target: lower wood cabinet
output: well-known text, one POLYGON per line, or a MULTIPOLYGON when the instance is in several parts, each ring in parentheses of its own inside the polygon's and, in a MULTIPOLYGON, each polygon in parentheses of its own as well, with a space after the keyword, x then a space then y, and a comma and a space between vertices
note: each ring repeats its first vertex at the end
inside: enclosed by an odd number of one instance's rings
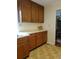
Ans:
POLYGON ((24 51, 23 45, 21 45, 17 47, 17 59, 23 59, 23 51, 24 53, 23 49, 24 51))
POLYGON ((29 57, 29 44, 28 37, 21 37, 23 38, 18 38, 17 43, 17 59, 23 59, 27 57, 28 55, 29 57))
POLYGON ((42 45, 42 44, 47 42, 47 31, 43 31, 43 32, 34 33, 29 36, 29 40, 30 44, 29 42, 30 46, 30 50, 31 50, 41 45, 42 45))
POLYGON ((42 40, 43 38, 42 43, 46 43, 47 41, 47 31, 43 31, 45 32, 42 32, 42 38, 43 36, 42 40))
POLYGON ((36 33, 32 34, 29 36, 29 44, 30 50, 34 49, 36 46, 36 33))
POLYGON ((42 33, 44 32, 39 32, 38 34, 37 32, 36 43, 36 47, 40 46, 43 42, 43 34, 42 33))
POLYGON ((34 33, 27 37, 18 38, 17 41, 17 59, 26 59, 27 56, 29 56, 29 52, 35 48, 36 48, 43 44, 47 42, 47 31, 43 31, 43 32, 34 33))

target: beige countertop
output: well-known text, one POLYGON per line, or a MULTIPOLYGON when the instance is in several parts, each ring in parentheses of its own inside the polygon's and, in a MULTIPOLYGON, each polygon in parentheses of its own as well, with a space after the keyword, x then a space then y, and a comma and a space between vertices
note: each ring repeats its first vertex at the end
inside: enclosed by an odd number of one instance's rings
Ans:
POLYGON ((29 34, 33 34, 34 33, 46 31, 47 30, 33 30, 31 31, 25 31, 29 34))
POLYGON ((48 31, 46 30, 28 30, 30 31, 26 31, 18 32, 17 36, 19 36, 16 38, 20 38, 25 36, 29 36, 31 34, 44 31, 48 31))
POLYGON ((30 34, 26 32, 18 32, 17 37, 18 38, 24 37, 25 36, 29 36, 30 34))

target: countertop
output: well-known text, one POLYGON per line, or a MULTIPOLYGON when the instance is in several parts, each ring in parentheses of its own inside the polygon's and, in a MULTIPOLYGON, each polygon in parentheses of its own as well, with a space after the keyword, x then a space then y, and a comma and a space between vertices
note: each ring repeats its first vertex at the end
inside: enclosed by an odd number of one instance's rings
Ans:
POLYGON ((25 36, 29 36, 30 34, 26 32, 20 32, 17 34, 17 38, 20 38, 25 36))
POLYGON ((28 31, 24 31, 18 32, 17 37, 18 38, 24 37, 25 36, 29 36, 31 34, 44 31, 48 31, 46 30, 32 30, 28 31))

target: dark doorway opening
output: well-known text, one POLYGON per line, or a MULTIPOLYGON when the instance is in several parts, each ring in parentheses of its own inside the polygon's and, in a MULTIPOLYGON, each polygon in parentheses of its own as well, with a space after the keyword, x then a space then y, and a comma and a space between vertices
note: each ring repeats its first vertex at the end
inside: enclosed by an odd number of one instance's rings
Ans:
POLYGON ((61 10, 60 9, 56 11, 56 36, 55 45, 57 46, 61 46, 61 10))

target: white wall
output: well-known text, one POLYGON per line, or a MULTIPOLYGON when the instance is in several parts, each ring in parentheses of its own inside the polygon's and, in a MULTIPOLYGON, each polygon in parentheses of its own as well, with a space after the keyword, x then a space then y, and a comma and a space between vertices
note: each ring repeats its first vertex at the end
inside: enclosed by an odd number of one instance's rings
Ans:
POLYGON ((42 26, 44 24, 40 23, 21 23, 20 25, 19 23, 18 29, 19 27, 19 31, 29 31, 38 30, 38 26, 42 26))
POLYGON ((61 9, 61 1, 60 0, 56 0, 54 4, 50 4, 52 3, 46 5, 45 8, 45 19, 44 28, 48 30, 48 43, 53 44, 55 44, 55 33, 56 21, 56 11, 57 9, 61 9))

